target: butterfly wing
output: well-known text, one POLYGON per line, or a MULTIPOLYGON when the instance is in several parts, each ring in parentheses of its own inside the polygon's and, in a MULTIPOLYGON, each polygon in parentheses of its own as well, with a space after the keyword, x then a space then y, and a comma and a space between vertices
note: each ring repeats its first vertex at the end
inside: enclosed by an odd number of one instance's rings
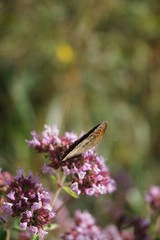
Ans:
POLYGON ((83 153, 83 152, 88 150, 96 146, 102 138, 102 137, 105 132, 108 125, 109 124, 105 121, 99 124, 94 127, 80 138, 71 145, 70 146, 63 156, 62 159, 62 161, 64 161, 68 159, 83 153))

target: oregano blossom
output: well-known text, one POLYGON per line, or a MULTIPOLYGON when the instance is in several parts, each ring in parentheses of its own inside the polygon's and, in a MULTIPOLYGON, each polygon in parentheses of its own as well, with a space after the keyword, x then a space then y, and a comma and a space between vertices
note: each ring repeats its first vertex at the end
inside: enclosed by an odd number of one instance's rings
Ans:
POLYGON ((89 150, 77 156, 70 158, 65 161, 62 161, 62 157, 68 148, 74 141, 78 139, 77 135, 74 133, 70 133, 66 132, 63 137, 59 133, 59 131, 56 126, 45 126, 45 130, 42 132, 41 136, 34 131, 31 133, 33 138, 32 140, 27 140, 28 145, 34 148, 38 152, 44 153, 48 155, 50 163, 47 166, 46 163, 43 167, 43 173, 49 172, 47 173, 52 174, 59 168, 66 176, 71 175, 71 189, 79 195, 81 194, 90 196, 93 195, 97 196, 100 194, 112 193, 116 188, 114 180, 110 178, 110 173, 105 163, 104 158, 98 155, 95 149, 89 150))
POLYGON ((38 177, 33 177, 31 172, 25 177, 23 169, 17 170, 17 174, 8 184, 8 193, 6 196, 6 200, 3 204, 3 218, 7 221, 8 216, 16 217, 20 218, 20 226, 22 230, 27 230, 34 234, 39 234, 42 240, 47 233, 43 228, 52 221, 55 216, 55 214, 52 209, 50 205, 50 200, 48 197, 48 193, 43 187, 41 183, 39 183, 38 177))
POLYGON ((92 240, 96 239, 97 240, 103 240, 103 233, 100 227, 96 225, 96 222, 94 218, 91 214, 86 211, 80 212, 82 211, 78 210, 75 213, 75 222, 61 237, 61 239, 66 240, 72 240, 92 240))
POLYGON ((160 186, 155 185, 151 187, 149 191, 146 195, 145 198, 147 203, 148 202, 150 204, 151 208, 153 208, 155 210, 160 208, 160 186))

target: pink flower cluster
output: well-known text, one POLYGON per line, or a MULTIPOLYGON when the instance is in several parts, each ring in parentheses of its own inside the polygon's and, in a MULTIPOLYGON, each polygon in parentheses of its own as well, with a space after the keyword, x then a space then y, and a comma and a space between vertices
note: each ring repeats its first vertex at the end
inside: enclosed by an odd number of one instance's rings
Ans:
POLYGON ((12 178, 11 174, 9 172, 5 171, 2 171, 0 168, 0 195, 6 192, 7 192, 8 188, 7 182, 11 180, 12 178))
POLYGON ((101 231, 100 227, 97 226, 95 222, 95 219, 86 211, 82 212, 80 211, 76 211, 75 216, 75 224, 65 233, 61 236, 61 239, 66 240, 94 240, 92 239, 100 240, 104 240, 102 231, 101 231))
POLYGON ((8 188, 9 190, 6 196, 7 200, 3 204, 3 217, 6 221, 8 216, 16 217, 20 217, 20 225, 21 229, 30 231, 34 234, 39 234, 42 240, 47 233, 42 229, 56 216, 52 209, 50 205, 50 200, 48 197, 48 192, 43 188, 41 183, 39 183, 37 177, 33 177, 32 173, 29 173, 27 177, 24 176, 23 170, 18 170, 17 174, 8 184, 8 188))
POLYGON ((5 202, 5 194, 7 193, 8 189, 8 181, 11 181, 12 177, 10 173, 6 171, 1 172, 3 171, 0 169, 0 215, 3 211, 2 207, 3 205, 4 200, 5 202))
POLYGON ((156 209, 160 208, 160 187, 155 185, 156 186, 152 186, 149 191, 146 195, 146 201, 149 203, 152 208, 156 210, 156 209))
POLYGON ((89 195, 91 196, 93 195, 98 196, 96 195, 101 194, 112 193, 115 189, 116 188, 114 180, 110 179, 110 174, 105 164, 104 163, 104 159, 103 157, 99 157, 95 151, 91 150, 88 151, 82 154, 83 160, 84 161, 82 165, 75 164, 78 162, 76 162, 72 163, 69 167, 64 165, 63 169, 64 171, 67 175, 72 174, 72 182, 71 186, 72 190, 76 192, 78 196, 79 195, 81 194, 85 195, 89 195))
POLYGON ((70 133, 66 132, 63 138, 59 133, 59 132, 58 128, 54 125, 51 127, 47 125, 45 125, 45 130, 42 132, 41 137, 34 131, 31 132, 31 134, 33 138, 32 140, 26 140, 29 146, 33 147, 37 152, 44 153, 48 154, 51 162, 48 166, 48 168, 44 168, 44 171, 51 173, 52 173, 52 170, 57 169, 63 165, 61 159, 65 151, 66 151, 70 144, 72 144, 76 139, 77 141, 77 135, 73 133, 70 133))
POLYGON ((117 226, 110 224, 112 225, 108 225, 104 230, 103 232, 103 236, 104 238, 102 239, 111 240, 134 240, 134 237, 132 232, 130 233, 126 232, 126 230, 123 230, 124 233, 125 231, 125 236, 122 236, 120 232, 117 227, 117 226))
POLYGON ((118 229, 119 228, 115 225, 109 225, 104 229, 102 229, 96 225, 95 218, 94 220, 93 216, 86 211, 82 212, 78 210, 75 214, 75 222, 61 237, 62 240, 115 240, 150 240, 150 238, 147 232, 150 223, 147 219, 143 219, 138 217, 134 217, 133 219, 128 219, 123 223, 122 230, 118 229))
POLYGON ((46 126, 44 132, 43 130, 41 138, 36 132, 32 132, 33 139, 27 141, 28 145, 33 147, 37 152, 47 153, 49 157, 50 164, 44 166, 43 171, 44 173, 48 172, 53 175, 54 170, 60 168, 64 174, 68 175, 72 175, 72 179, 71 186, 72 190, 77 193, 77 195, 83 194, 84 195, 96 195, 101 194, 112 193, 116 188, 114 180, 110 178, 110 174, 104 162, 104 158, 97 155, 96 150, 89 150, 82 154, 66 160, 67 161, 62 161, 62 157, 65 152, 68 148, 70 144, 77 140, 77 135, 73 133, 65 133, 64 137, 61 136, 56 126, 51 126, 53 127, 46 126))

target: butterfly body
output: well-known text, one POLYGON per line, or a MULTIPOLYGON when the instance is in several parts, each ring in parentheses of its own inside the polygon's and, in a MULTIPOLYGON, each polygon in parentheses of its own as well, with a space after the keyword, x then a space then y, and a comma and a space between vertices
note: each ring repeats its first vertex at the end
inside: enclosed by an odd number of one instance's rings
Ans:
POLYGON ((67 150, 62 158, 62 161, 64 161, 75 156, 79 155, 88 150, 94 147, 99 143, 103 136, 107 128, 108 124, 109 123, 105 121, 99 124, 94 127, 80 138, 71 145, 69 146, 68 150, 67 150))

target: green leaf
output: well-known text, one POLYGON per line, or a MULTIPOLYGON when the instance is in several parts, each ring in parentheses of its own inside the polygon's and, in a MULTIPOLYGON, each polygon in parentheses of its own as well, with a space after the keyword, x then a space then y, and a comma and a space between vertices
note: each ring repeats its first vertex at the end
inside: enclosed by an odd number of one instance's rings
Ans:
POLYGON ((59 225, 57 224, 48 224, 45 228, 44 227, 45 231, 50 231, 55 229, 59 227, 59 225))
POLYGON ((40 239, 39 235, 37 235, 33 234, 30 240, 39 240, 40 239))
POLYGON ((78 196, 75 192, 74 193, 70 187, 64 186, 63 189, 71 196, 75 198, 78 198, 78 196))
POLYGON ((0 240, 5 240, 6 238, 7 233, 6 235, 6 230, 4 230, 1 226, 0 228, 0 240))
POLYGON ((16 219, 15 220, 12 227, 16 230, 19 231, 23 230, 20 228, 20 220, 18 218, 16 219))

